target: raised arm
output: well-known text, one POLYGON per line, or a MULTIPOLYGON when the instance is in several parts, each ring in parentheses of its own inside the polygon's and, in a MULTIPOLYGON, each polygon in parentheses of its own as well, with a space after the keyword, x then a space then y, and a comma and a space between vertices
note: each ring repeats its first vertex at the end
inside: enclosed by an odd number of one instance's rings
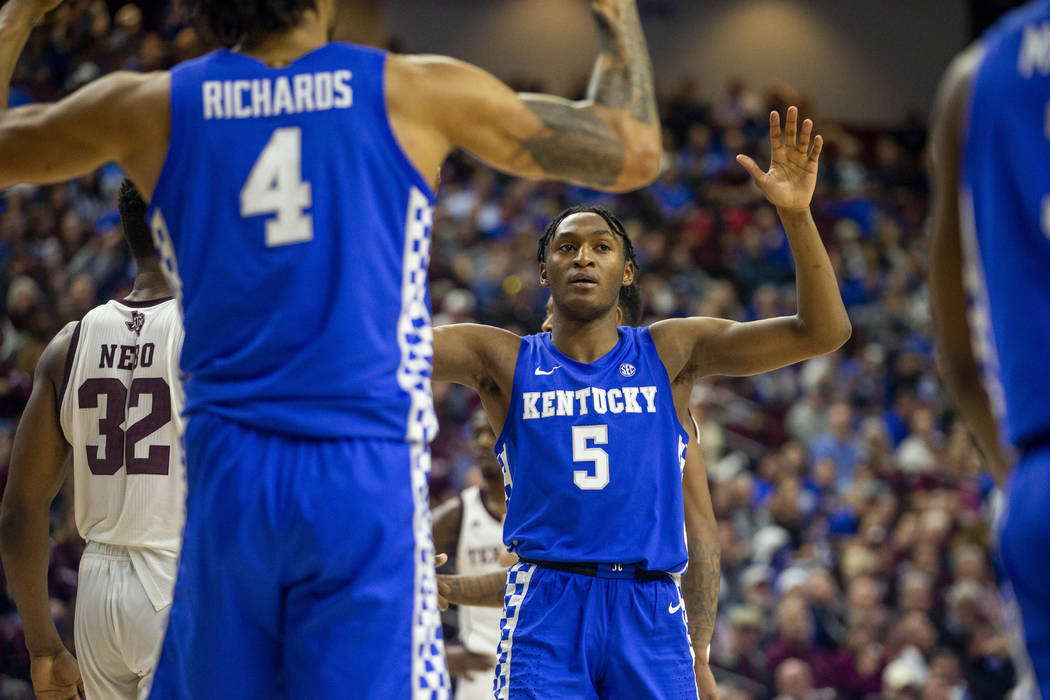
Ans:
POLYGON ((0 10, 0 170, 0 189, 19 183, 49 184, 64 181, 92 171, 109 161, 115 161, 125 169, 147 197, 151 194, 165 157, 170 123, 168 108, 168 77, 166 73, 142 74, 118 72, 94 81, 57 103, 29 105, 7 110, 9 86, 16 62, 32 29, 50 9, 60 4, 55 0, 10 0, 0 10))
POLYGON ((603 190, 620 191, 634 190, 651 182, 658 174, 661 151, 661 135, 655 102, 651 65, 634 0, 593 0, 600 38, 600 54, 592 76, 587 99, 575 102, 547 95, 517 94, 488 72, 454 59, 427 56, 394 58, 388 67, 387 92, 396 133, 423 174, 434 174, 451 149, 461 146, 498 169, 522 177, 563 180, 603 190))
POLYGON ((71 323, 47 346, 38 363, 31 395, 15 434, 7 483, 0 508, 0 552, 9 589, 23 621, 26 643, 31 659, 31 676, 37 697, 46 700, 63 700, 77 697, 80 675, 76 662, 65 648, 52 619, 47 581, 50 550, 49 533, 50 506, 64 479, 64 467, 69 449, 59 423, 59 392, 73 327, 71 323))
POLYGON ((457 383, 473 389, 479 394, 494 431, 498 436, 507 415, 518 351, 521 343, 520 337, 508 331, 489 326, 474 324, 453 324, 434 328, 433 380, 457 383))
POLYGON ((944 76, 935 105, 931 144, 933 175, 933 195, 930 226, 931 242, 929 289, 936 339, 936 360, 943 382, 951 394, 957 409, 973 434, 988 463, 989 471, 1001 482, 1005 476, 1008 461, 973 352, 963 279, 963 256, 960 227, 959 188, 960 151, 963 134, 963 115, 971 88, 973 76, 980 59, 980 49, 975 46, 955 59, 944 76))
POLYGON ((813 123, 806 119, 799 130, 797 109, 790 106, 782 134, 779 114, 774 112, 770 114, 771 166, 765 173, 748 156, 738 155, 737 160, 745 167, 768 200, 775 206, 786 233, 795 261, 798 310, 795 315, 744 323, 721 319, 698 317, 663 321, 652 326, 652 334, 671 378, 685 376, 693 379, 709 375, 745 376, 765 372, 833 351, 845 343, 851 335, 851 327, 831 264, 809 209, 816 182, 822 137, 818 135, 810 142, 813 123))

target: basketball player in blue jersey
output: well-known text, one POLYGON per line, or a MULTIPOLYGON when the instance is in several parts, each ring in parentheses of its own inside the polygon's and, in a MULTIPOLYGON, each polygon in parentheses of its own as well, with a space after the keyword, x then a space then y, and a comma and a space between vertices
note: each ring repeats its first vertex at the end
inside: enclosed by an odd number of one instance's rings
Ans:
MULTIPOLYGON (((714 514, 703 459, 699 445, 699 428, 686 406, 682 405, 681 423, 691 437, 685 452, 683 475, 683 492, 689 567, 681 579, 682 596, 688 615, 689 634, 692 647, 703 651, 694 666, 699 697, 718 699, 717 685, 707 661, 707 650, 710 644, 717 614, 721 573, 717 524, 714 514)), ((438 576, 439 607, 446 608, 451 599, 461 605, 503 607, 506 569, 498 572, 479 574, 442 574, 438 576)), ((642 300, 636 284, 620 287, 617 311, 617 325, 635 326, 640 324, 642 316, 642 300)), ((548 298, 547 314, 541 325, 541 332, 550 333, 553 329, 553 298, 548 298)), ((435 534, 436 551, 451 551, 451 547, 445 550, 435 534)))
MULTIPOLYGON (((428 441, 436 429, 430 390, 432 345, 427 278, 434 181, 447 154, 462 147, 511 175, 558 179, 608 190, 628 190, 647 184, 657 174, 661 143, 649 61, 634 0, 593 0, 601 50, 587 101, 517 94, 481 69, 444 57, 404 57, 328 40, 339 8, 338 0, 185 0, 181 3, 207 38, 228 47, 160 73, 107 75, 57 102, 0 111, 0 188, 19 182, 57 183, 115 160, 149 200, 153 235, 183 310, 186 335, 181 361, 186 393, 187 524, 170 621, 153 688, 153 697, 447 697, 448 689, 436 605, 427 495, 428 441)), ((32 27, 57 0, 9 0, 0 11, 0 82, 5 92, 14 62, 32 27)))
POLYGON ((466 324, 435 328, 435 377, 475 388, 499 436, 495 450, 503 468, 508 501, 503 541, 519 558, 506 577, 502 636, 495 688, 497 697, 574 698, 696 698, 695 667, 706 666, 706 648, 694 648, 685 624, 682 595, 673 576, 686 570, 689 558, 684 535, 682 457, 689 438, 680 418, 695 380, 711 374, 749 375, 774 369, 838 349, 850 335, 850 326, 830 263, 809 210, 822 142, 807 119, 799 129, 797 110, 791 107, 782 132, 779 114, 770 114, 772 165, 765 173, 747 156, 737 157, 779 213, 795 257, 799 311, 794 316, 743 323, 711 318, 672 319, 644 328, 616 327, 617 301, 621 287, 634 283, 633 246, 616 218, 600 207, 571 208, 552 221, 539 245, 540 278, 554 298, 553 332, 522 338, 494 327, 466 324))
MULTIPOLYGON (((680 582, 687 615, 690 639, 693 649, 702 651, 695 665, 697 689, 701 698, 718 698, 717 685, 706 660, 716 621, 721 578, 719 533, 711 499, 706 469, 699 443, 699 427, 680 391, 686 390, 685 398, 692 387, 676 387, 676 403, 681 424, 690 437, 684 456, 683 481, 686 537, 689 565, 680 582)), ((496 579, 467 581, 439 575, 439 606, 448 604, 447 595, 460 595, 469 588, 475 594, 492 591, 486 604, 498 606, 503 605, 503 586, 496 579)), ((642 322, 642 300, 637 284, 621 287, 618 303, 618 325, 635 326, 642 322)), ((552 296, 547 302, 547 315, 541 325, 541 332, 552 332, 554 305, 552 296)))
POLYGON ((1026 5, 1008 14, 952 63, 943 80, 937 101, 932 144, 935 183, 932 222, 930 289, 938 343, 938 364, 960 414, 968 424, 992 472, 1006 487, 1006 511, 1000 534, 1001 559, 1021 612, 1027 648, 1043 698, 1050 698, 1050 530, 1050 403, 1045 361, 1050 350, 1050 133, 1050 2, 1044 0, 1026 5))

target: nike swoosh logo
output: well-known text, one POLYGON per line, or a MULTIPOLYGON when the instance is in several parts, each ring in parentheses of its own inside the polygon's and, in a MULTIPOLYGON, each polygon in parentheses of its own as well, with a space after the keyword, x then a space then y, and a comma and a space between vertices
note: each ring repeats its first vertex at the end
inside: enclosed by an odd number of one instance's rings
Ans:
POLYGON ((551 370, 547 371, 541 370, 538 366, 535 370, 535 375, 539 376, 543 376, 550 375, 556 370, 560 368, 560 366, 554 366, 551 370))
POLYGON ((674 614, 681 610, 684 602, 680 599, 677 603, 669 606, 668 611, 670 614, 674 614))

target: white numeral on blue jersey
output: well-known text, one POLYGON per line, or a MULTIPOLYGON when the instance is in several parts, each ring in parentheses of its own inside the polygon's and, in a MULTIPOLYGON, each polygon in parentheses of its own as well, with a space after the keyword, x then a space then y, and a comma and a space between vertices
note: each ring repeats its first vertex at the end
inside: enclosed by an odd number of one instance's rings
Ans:
POLYGON ((608 443, 608 430, 607 425, 595 425, 591 426, 572 426, 573 462, 592 462, 594 474, 590 474, 587 470, 577 470, 573 472, 574 482, 577 487, 584 490, 602 490, 609 482, 609 460, 608 453, 597 447, 593 447, 588 444, 590 440, 596 445, 604 445, 608 443))
POLYGON ((275 218, 266 221, 266 246, 273 247, 310 241, 313 237, 312 215, 306 212, 312 205, 311 184, 302 180, 301 162, 302 158, 301 131, 299 127, 277 128, 255 163, 240 194, 241 216, 250 217, 266 214, 276 214, 275 218))

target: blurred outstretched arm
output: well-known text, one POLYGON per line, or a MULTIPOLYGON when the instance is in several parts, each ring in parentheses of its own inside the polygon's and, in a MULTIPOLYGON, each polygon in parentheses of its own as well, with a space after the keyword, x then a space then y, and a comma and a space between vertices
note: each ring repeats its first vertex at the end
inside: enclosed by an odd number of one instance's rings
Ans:
POLYGON ((645 186, 657 177, 661 152, 661 134, 655 101, 651 64, 634 0, 594 0, 592 4, 601 39, 601 48, 586 100, 572 101, 547 95, 517 93, 483 69, 451 58, 431 56, 392 57, 388 67, 387 96, 398 138, 424 176, 433 176, 452 148, 464 148, 503 172, 523 177, 561 180, 602 190, 626 191, 645 186))

